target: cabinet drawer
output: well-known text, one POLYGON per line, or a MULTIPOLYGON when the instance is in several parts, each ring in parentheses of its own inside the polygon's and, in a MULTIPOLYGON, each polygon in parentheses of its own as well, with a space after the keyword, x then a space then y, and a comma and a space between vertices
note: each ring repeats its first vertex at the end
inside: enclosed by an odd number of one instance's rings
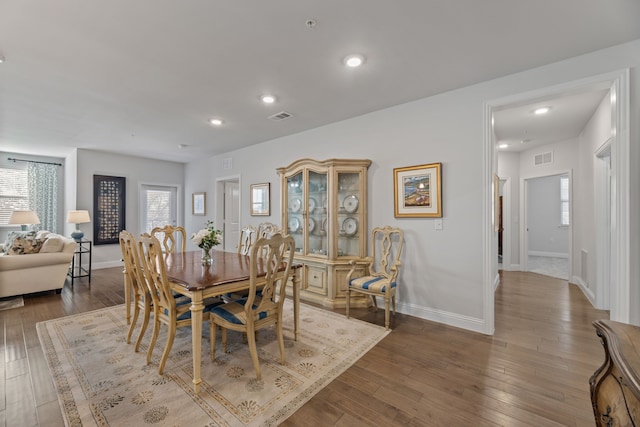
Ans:
POLYGON ((306 288, 305 290, 326 295, 326 270, 321 268, 311 267, 306 267, 306 288))

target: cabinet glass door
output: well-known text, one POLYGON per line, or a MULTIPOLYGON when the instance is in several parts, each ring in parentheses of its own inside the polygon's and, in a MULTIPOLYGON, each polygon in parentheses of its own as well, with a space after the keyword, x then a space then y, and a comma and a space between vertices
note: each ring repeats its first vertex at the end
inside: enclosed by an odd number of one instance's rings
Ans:
POLYGON ((304 236, 303 199, 303 180, 302 171, 287 178, 287 186, 286 190, 287 204, 287 226, 289 234, 294 238, 295 244, 295 253, 304 253, 304 236))
POLYGON ((337 223, 338 229, 338 256, 347 256, 360 257, 360 237, 361 233, 366 233, 366 230, 361 230, 360 224, 361 218, 361 210, 365 208, 360 205, 360 173, 340 172, 338 175, 338 219, 337 223))
POLYGON ((327 236, 327 229, 328 225, 327 214, 327 174, 313 171, 309 171, 308 180, 308 197, 306 202, 308 247, 308 254, 326 257, 328 253, 327 236))

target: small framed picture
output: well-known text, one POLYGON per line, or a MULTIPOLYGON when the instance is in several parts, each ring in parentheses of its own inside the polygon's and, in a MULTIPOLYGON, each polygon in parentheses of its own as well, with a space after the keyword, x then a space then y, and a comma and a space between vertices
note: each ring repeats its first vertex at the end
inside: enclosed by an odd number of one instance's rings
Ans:
POLYGON ((202 216, 206 215, 206 192, 197 192, 192 194, 192 214, 195 215, 202 216))
POLYGON ((408 167, 394 168, 394 207, 395 217, 442 217, 442 202, 441 191, 442 187, 441 176, 441 163, 428 164, 408 167))
POLYGON ((250 211, 252 216, 270 216, 270 183, 261 183, 259 184, 252 184, 250 193, 251 201, 250 211))

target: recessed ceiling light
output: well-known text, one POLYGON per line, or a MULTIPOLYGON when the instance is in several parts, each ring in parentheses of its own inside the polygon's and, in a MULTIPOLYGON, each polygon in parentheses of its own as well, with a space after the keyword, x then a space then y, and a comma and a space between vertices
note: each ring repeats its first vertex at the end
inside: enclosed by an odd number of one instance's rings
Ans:
POLYGON ((219 126, 223 124, 223 121, 221 119, 217 118, 213 118, 210 120, 210 124, 215 126, 219 126))
POLYGON ((348 67, 352 68, 356 68, 360 66, 364 63, 365 59, 363 55, 353 54, 355 55, 350 55, 344 58, 344 64, 348 67))
POLYGON ((276 97, 273 95, 265 94, 267 95, 262 95, 260 99, 261 99, 262 102, 266 104, 272 104, 276 101, 276 97))
POLYGON ((508 147, 509 145, 505 143, 503 143, 499 145, 498 148, 503 149, 509 148, 508 147))
POLYGON ((534 114, 538 115, 542 115, 547 113, 549 112, 551 108, 549 107, 541 107, 534 110, 534 114))

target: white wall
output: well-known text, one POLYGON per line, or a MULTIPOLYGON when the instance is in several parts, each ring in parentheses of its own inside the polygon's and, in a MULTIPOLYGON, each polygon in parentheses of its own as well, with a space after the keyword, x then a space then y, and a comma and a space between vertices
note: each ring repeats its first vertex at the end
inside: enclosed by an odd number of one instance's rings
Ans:
MULTIPOLYGON (((596 206, 595 197, 596 191, 586 191, 576 194, 574 201, 574 234, 573 257, 576 263, 573 274, 577 278, 574 280, 596 294, 596 259, 598 255, 596 245, 596 224, 595 220, 596 214, 596 206), (582 277, 581 253, 584 249, 587 253, 587 262, 585 266, 586 277, 582 277)), ((608 96, 603 99, 595 113, 583 130, 579 138, 579 170, 576 181, 590 185, 595 190, 597 186, 594 170, 596 162, 601 161, 596 158, 595 153, 611 136, 612 125, 611 120, 611 103, 608 96)), ((632 189, 636 187, 632 181, 632 189)))
MULTIPOLYGON (((215 178, 227 175, 241 175, 242 206, 248 207, 248 188, 251 183, 272 182, 272 219, 279 224, 280 212, 279 200, 280 192, 275 169, 302 157, 321 158, 370 158, 373 162, 369 174, 369 226, 388 224, 402 227, 407 235, 399 295, 399 311, 475 330, 483 330, 485 323, 483 301, 483 228, 487 225, 483 221, 483 103, 494 99, 573 81, 631 66, 632 117, 640 97, 640 85, 634 85, 640 74, 640 40, 634 42, 509 76, 401 105, 290 136, 273 140, 248 149, 239 150, 189 164, 186 171, 186 193, 204 190, 208 192, 208 205, 214 200, 215 178), (393 167, 443 162, 443 231, 435 231, 432 219, 395 219, 393 213, 393 167), (233 169, 221 170, 224 157, 233 157, 233 169), (203 189, 205 179, 209 184, 203 189)), ((638 165, 637 122, 632 122, 632 161, 638 165)), ((258 222, 244 208, 241 221, 245 224, 258 222)), ((521 177, 532 176, 529 165, 520 164, 521 177)), ((632 182, 638 182, 638 167, 632 169, 632 182)), ((638 195, 634 193, 632 204, 638 205, 638 195)), ((200 224, 189 224, 190 217, 187 222, 193 231, 200 224)), ((637 244, 634 244, 634 256, 638 257, 637 244)), ((558 153, 555 160, 563 160, 562 153, 558 153)), ((634 226, 636 241, 638 229, 634 226)), ((638 222, 636 209, 634 221, 638 222)))
POLYGON ((560 183, 561 176, 568 175, 555 175, 528 180, 528 186, 527 221, 528 237, 528 255, 568 257, 568 227, 560 225, 561 216, 560 183))
MULTIPOLYGON (((92 219, 94 219, 93 204, 93 175, 102 175, 126 177, 126 198, 125 221, 126 229, 135 235, 140 234, 140 226, 139 193, 141 184, 174 185, 182 191, 184 180, 184 164, 172 162, 154 160, 81 149, 77 151, 77 199, 76 208, 89 210, 92 219)), ((92 261, 92 268, 102 268, 122 265, 120 248, 118 244, 93 246, 92 261)), ((93 223, 88 224, 78 224, 86 237, 93 240, 93 223)), ((179 211, 184 211, 182 203, 178 207, 179 211)), ((179 194, 179 200, 183 200, 182 194, 179 194)))

